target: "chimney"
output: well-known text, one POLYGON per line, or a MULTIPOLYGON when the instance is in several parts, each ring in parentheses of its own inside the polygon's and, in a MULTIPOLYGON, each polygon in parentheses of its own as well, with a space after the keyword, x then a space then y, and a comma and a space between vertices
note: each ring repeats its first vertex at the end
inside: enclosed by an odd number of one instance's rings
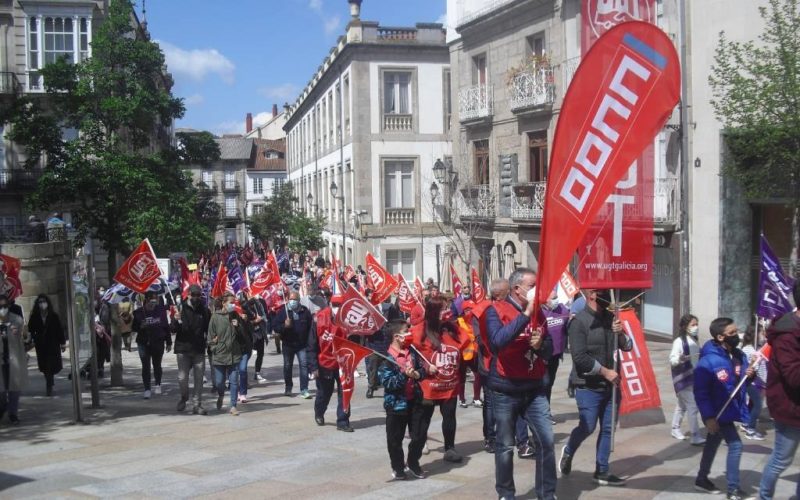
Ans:
POLYGON ((252 113, 247 113, 246 118, 246 133, 250 133, 252 131, 253 127, 253 120, 252 113))
POLYGON ((277 104, 273 104, 272 109, 272 116, 273 118, 277 117, 278 113, 278 109, 277 104))

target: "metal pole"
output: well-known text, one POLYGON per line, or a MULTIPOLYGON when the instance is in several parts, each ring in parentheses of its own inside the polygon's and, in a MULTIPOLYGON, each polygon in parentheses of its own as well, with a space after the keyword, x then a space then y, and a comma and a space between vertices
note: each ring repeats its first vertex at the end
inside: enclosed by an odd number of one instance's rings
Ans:
POLYGON ((98 360, 97 341, 95 330, 94 314, 95 309, 94 304, 94 297, 95 287, 93 254, 89 253, 86 255, 87 275, 88 306, 90 317, 90 333, 92 353, 90 369, 91 379, 91 392, 92 408, 100 408, 99 392, 98 373, 97 364, 98 360))
POLYGON ((342 234, 343 238, 342 247, 342 262, 345 267, 347 264, 346 256, 345 211, 345 169, 343 147, 344 107, 341 65, 337 65, 338 75, 340 111, 339 117, 339 139, 340 161, 342 172, 342 198, 342 211, 341 215, 342 219, 342 234))
POLYGON ((438 243, 435 248, 436 252, 436 267, 437 279, 437 283, 441 283, 441 247, 438 243))
MULTIPOLYGON (((618 390, 618 384, 612 384, 612 424, 610 446, 610 451, 613 452, 614 448, 615 434, 617 422, 617 402, 616 402, 618 390)), ((614 309, 614 316, 615 320, 619 320, 619 304, 617 301, 615 292, 612 288, 611 293, 612 302, 614 309)), ((615 347, 618 345, 616 336, 619 334, 614 333, 614 344, 615 346, 613 360, 614 370, 619 376, 618 369, 618 349, 615 347)))
POLYGON ((681 54, 681 80, 682 94, 680 104, 680 129, 681 152, 680 156, 681 178, 680 194, 681 222, 681 235, 679 256, 680 260, 680 290, 679 294, 680 314, 688 312, 691 308, 691 268, 689 248, 690 242, 689 227, 690 223, 689 212, 689 157, 689 107, 687 103, 689 98, 688 65, 688 51, 686 10, 688 1, 680 0, 679 5, 680 30, 681 38, 680 46, 681 54))
POLYGON ((79 362, 79 341, 76 329, 74 313, 74 300, 72 274, 72 265, 70 261, 64 262, 64 271, 66 287, 66 312, 69 343, 69 353, 71 369, 71 377, 73 397, 73 414, 75 423, 83 422, 81 388, 79 362))

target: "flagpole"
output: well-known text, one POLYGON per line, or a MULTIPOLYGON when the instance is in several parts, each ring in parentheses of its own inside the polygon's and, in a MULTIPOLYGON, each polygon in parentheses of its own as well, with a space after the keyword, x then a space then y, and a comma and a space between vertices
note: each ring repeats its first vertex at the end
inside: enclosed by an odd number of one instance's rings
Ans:
POLYGON ((410 348, 414 350, 429 366, 434 367, 435 365, 426 358, 413 344, 409 346, 411 347, 410 348))
MULTIPOLYGON (((616 416, 617 410, 617 395, 619 379, 620 376, 618 372, 618 357, 619 353, 617 348, 618 342, 616 336, 619 334, 615 333, 614 341, 615 345, 613 360, 614 370, 617 373, 618 383, 612 384, 612 423, 610 445, 610 452, 614 452, 614 445, 617 420, 616 416)), ((610 290, 612 302, 614 309, 614 319, 619 321, 619 305, 616 299, 616 294, 614 289, 610 290)))

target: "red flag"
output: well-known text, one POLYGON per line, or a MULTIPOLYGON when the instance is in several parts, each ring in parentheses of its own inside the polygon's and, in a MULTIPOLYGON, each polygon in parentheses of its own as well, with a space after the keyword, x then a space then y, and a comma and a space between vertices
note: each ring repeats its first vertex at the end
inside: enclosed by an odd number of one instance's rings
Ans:
POLYGON ((5 294, 10 301, 21 295, 23 291, 19 275, 21 267, 21 260, 4 254, 0 254, 0 294, 5 294))
POLYGON ((181 272, 182 296, 185 297, 189 295, 189 287, 194 284, 199 284, 199 281, 197 281, 197 272, 193 273, 189 271, 188 267, 188 263, 184 257, 180 257, 178 260, 181 272))
POLYGON ((342 393, 342 404, 344 412, 349 412, 350 407, 350 403, 354 389, 354 373, 359 363, 367 356, 375 351, 337 336, 333 338, 333 347, 339 366, 339 370, 342 393))
POLYGON ((275 283, 268 286, 261 294, 262 297, 265 301, 269 309, 274 312, 285 306, 286 299, 283 287, 283 282, 280 283, 275 283))
POLYGON ((413 309, 419 302, 417 298, 400 272, 397 277, 399 285, 397 289, 397 293, 399 301, 399 309, 406 314, 410 314, 413 309))
POLYGON ((223 263, 221 262, 219 266, 215 281, 213 287, 211 291, 211 297, 214 298, 220 297, 227 291, 229 286, 228 281, 227 269, 223 263))
POLYGON ((348 287, 343 294, 342 304, 339 309, 335 318, 336 324, 346 330, 349 335, 370 335, 380 329, 386 321, 379 311, 362 295, 353 287, 348 287))
POLYGON ((366 258, 367 273, 371 280, 374 286, 370 301, 374 304, 380 304, 394 292, 398 285, 397 280, 368 252, 366 258))
POLYGON ((352 266, 348 264, 345 268, 344 275, 344 280, 348 282, 354 277, 356 276, 356 272, 352 266))
POLYGON ((628 352, 619 351, 622 398, 620 409, 620 414, 626 414, 647 409, 660 407, 661 403, 659 391, 642 328, 634 310, 629 309, 620 311, 619 318, 625 332, 631 338, 634 348, 628 352))
POLYGON ((419 277, 417 276, 414 281, 414 293, 418 300, 420 304, 424 304, 424 298, 423 293, 424 287, 419 277))
POLYGON ((614 27, 598 40, 580 64, 565 97, 555 134, 548 178, 541 236, 537 297, 537 303, 544 303, 573 255, 592 220, 634 160, 651 141, 666 121, 680 98, 680 67, 673 43, 665 33, 656 27, 642 22, 628 22, 614 27))
POLYGON ((250 285, 251 295, 261 295, 269 287, 274 284, 281 283, 280 272, 274 252, 274 251, 268 253, 264 264, 255 277, 250 285))
POLYGON ((565 270, 562 274, 559 280, 559 284, 569 298, 574 298, 579 292, 579 287, 577 282, 568 270, 565 270))
POLYGON ((145 293, 150 285, 158 279, 161 274, 161 270, 158 266, 155 254, 148 239, 144 239, 140 244, 130 255, 117 271, 114 277, 114 280, 134 291, 140 293, 145 293))
POLYGON ((472 294, 472 298, 476 303, 484 300, 487 296, 486 291, 481 282, 479 278, 477 270, 473 267, 471 270, 472 294))
POLYGON ((457 297, 462 294, 463 286, 461 281, 451 261, 450 268, 453 294, 457 297))

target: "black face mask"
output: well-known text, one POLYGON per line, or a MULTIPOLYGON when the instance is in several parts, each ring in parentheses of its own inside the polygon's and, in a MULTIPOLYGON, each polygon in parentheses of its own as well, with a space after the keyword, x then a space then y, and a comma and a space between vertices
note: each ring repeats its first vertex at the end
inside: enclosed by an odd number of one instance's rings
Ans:
POLYGON ((740 340, 738 335, 733 335, 731 336, 727 336, 724 338, 724 342, 732 349, 737 347, 739 344, 740 340))

